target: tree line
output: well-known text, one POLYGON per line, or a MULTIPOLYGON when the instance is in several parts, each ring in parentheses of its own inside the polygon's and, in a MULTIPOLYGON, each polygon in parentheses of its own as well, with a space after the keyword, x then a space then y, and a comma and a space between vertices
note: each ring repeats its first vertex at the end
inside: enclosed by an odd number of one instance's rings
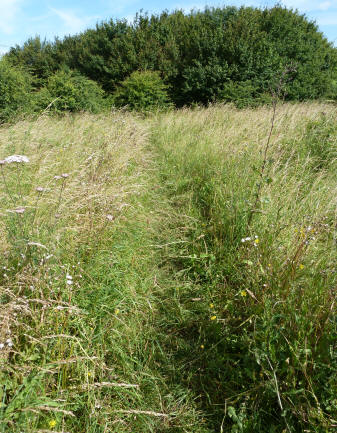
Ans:
POLYGON ((16 106, 25 105, 21 100, 28 91, 31 108, 38 109, 51 103, 58 98, 53 105, 55 109, 75 111, 81 109, 95 111, 102 107, 123 104, 136 107, 138 98, 145 100, 140 105, 149 103, 153 106, 172 105, 178 107, 194 104, 205 104, 218 101, 233 102, 240 106, 264 103, 270 101, 270 91, 280 73, 290 66, 291 72, 285 85, 285 99, 290 100, 302 100, 322 98, 337 99, 337 50, 322 34, 315 23, 297 11, 278 5, 271 8, 235 7, 207 8, 186 13, 180 10, 153 15, 138 13, 132 23, 125 20, 110 20, 98 23, 94 29, 89 29, 79 34, 45 42, 39 37, 30 38, 21 46, 14 46, 0 61, 0 91, 8 93, 7 98, 0 96, 0 108, 3 112, 17 98, 16 106), (21 89, 21 96, 9 94, 10 81, 16 82, 16 90, 21 89))

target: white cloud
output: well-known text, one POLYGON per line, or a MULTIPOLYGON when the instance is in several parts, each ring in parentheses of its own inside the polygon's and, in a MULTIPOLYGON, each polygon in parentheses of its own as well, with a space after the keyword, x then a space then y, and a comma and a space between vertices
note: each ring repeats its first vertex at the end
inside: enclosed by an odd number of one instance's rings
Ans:
POLYGON ((15 20, 19 12, 20 12, 21 0, 0 0, 0 32, 9 35, 15 33, 15 20))
POLYGON ((328 10, 332 5, 333 4, 329 1, 324 1, 326 2, 323 2, 318 5, 318 9, 324 11, 328 10))
POLYGON ((79 17, 73 10, 65 10, 50 8, 50 11, 55 15, 62 21, 64 29, 62 30, 71 34, 77 33, 84 30, 91 24, 96 22, 100 17, 96 16, 87 17, 89 16, 79 17))
POLYGON ((337 6, 337 2, 335 0, 333 1, 308 0, 283 0, 282 3, 286 6, 290 8, 296 8, 303 12, 320 11, 327 11, 336 7, 337 6))

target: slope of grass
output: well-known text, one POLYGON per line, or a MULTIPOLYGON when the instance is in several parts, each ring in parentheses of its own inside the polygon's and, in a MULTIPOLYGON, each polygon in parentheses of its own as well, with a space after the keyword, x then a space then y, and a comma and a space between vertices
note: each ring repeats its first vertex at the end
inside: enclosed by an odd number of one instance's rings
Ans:
POLYGON ((227 107, 177 111, 148 119, 117 113, 106 116, 79 116, 23 122, 0 129, 0 158, 15 154, 27 155, 30 163, 1 165, 1 248, 0 359, 0 431, 19 432, 210 432, 331 432, 336 424, 336 339, 335 300, 336 278, 336 108, 318 104, 298 104, 279 107, 263 179, 259 178, 271 113, 267 108, 240 111, 227 107), (261 191, 256 202, 259 181, 261 191))

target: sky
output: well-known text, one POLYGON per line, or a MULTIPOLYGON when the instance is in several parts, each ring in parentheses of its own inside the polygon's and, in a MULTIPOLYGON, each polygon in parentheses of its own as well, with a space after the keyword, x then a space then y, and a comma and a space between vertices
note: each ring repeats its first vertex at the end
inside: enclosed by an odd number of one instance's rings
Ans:
MULTIPOLYGON (((0 54, 5 53, 11 46, 20 45, 30 37, 38 35, 43 39, 53 40, 55 36, 62 37, 66 35, 78 33, 88 28, 92 28, 98 22, 113 18, 124 18, 131 20, 137 12, 141 10, 153 13, 158 13, 163 10, 183 9, 187 11, 194 9, 203 9, 206 5, 213 6, 241 5, 262 7, 275 5, 276 1, 272 0, 225 0, 221 1, 203 0, 163 0, 159 1, 149 0, 28 0, 0 0, 0 54)), ((326 37, 337 46, 337 0, 282 0, 278 2, 290 8, 298 9, 300 13, 305 13, 308 18, 315 21, 326 37)))

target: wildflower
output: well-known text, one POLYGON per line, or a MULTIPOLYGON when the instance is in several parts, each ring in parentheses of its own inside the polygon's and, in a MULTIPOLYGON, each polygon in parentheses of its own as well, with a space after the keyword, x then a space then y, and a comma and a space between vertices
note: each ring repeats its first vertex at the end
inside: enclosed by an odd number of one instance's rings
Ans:
POLYGON ((202 343, 200 346, 201 349, 204 349, 204 345, 202 343))
POLYGON ((0 160, 0 165, 3 165, 7 162, 5 160, 0 160))
POLYGON ((40 243, 36 242, 28 242, 27 245, 30 246, 36 246, 42 248, 47 249, 47 247, 40 243))
POLYGON ((246 297, 247 296, 247 292, 244 290, 243 289, 240 293, 240 294, 242 297, 246 297))
POLYGON ((212 321, 216 320, 217 316, 216 315, 212 315, 214 316, 211 316, 210 320, 212 321))
POLYGON ((71 275, 67 274, 66 277, 66 282, 68 285, 72 285, 73 283, 73 279, 71 275))
POLYGON ((92 375, 92 373, 90 372, 88 372, 88 377, 91 377, 92 375))
POLYGON ((12 212, 18 214, 23 214, 25 212, 25 208, 21 207, 19 208, 17 208, 11 211, 12 212))
POLYGON ((299 267, 300 270, 303 270, 305 266, 302 264, 300 264, 299 267))
POLYGON ((115 310, 115 314, 118 315, 120 311, 117 307, 115 310))
POLYGON ((61 176, 60 175, 56 175, 55 174, 54 179, 57 180, 61 179, 61 176))
POLYGON ((107 217, 106 218, 110 221, 114 220, 114 216, 109 214, 105 216, 107 217))
POLYGON ((49 421, 49 426, 50 428, 54 428, 56 425, 56 420, 52 419, 54 420, 49 421))
POLYGON ((241 242, 244 243, 251 240, 251 237, 245 237, 247 238, 243 238, 242 237, 241 242))
POLYGON ((212 303, 211 302, 209 306, 212 310, 214 308, 214 304, 212 303))
POLYGON ((4 344, 2 343, 0 343, 0 350, 4 348, 4 344))
POLYGON ((38 192, 44 192, 46 189, 42 187, 37 187, 36 190, 38 192))
POLYGON ((65 178, 69 177, 69 174, 68 173, 64 173, 60 176, 63 178, 65 178))
POLYGON ((254 240, 255 244, 258 244, 259 243, 259 239, 257 238, 254 240))
POLYGON ((27 157, 23 155, 12 155, 8 157, 6 157, 4 161, 8 164, 13 163, 28 163, 29 161, 28 157, 27 157))

